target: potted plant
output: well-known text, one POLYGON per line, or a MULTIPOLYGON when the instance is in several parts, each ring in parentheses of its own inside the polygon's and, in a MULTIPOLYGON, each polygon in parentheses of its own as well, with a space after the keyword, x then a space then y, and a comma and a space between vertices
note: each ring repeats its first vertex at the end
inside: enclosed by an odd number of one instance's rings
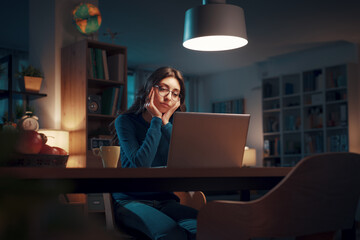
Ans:
POLYGON ((39 92, 40 90, 41 85, 43 77, 43 75, 41 71, 31 65, 30 65, 27 67, 22 66, 22 69, 19 73, 18 71, 18 76, 23 77, 26 91, 30 91, 39 92))

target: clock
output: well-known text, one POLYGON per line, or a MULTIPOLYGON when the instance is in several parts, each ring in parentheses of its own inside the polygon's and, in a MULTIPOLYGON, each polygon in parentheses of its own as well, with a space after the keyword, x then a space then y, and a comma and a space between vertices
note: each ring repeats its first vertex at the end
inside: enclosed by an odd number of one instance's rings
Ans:
POLYGON ((27 111, 23 117, 22 117, 18 123, 18 128, 22 130, 32 130, 37 131, 39 128, 38 117, 32 114, 32 112, 27 111))

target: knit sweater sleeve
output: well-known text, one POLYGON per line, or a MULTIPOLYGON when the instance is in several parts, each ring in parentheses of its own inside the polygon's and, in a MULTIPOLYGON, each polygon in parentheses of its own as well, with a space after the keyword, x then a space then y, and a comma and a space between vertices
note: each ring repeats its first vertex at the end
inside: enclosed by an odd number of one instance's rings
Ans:
POLYGON ((173 126, 171 122, 168 122, 167 124, 161 127, 162 134, 166 137, 166 139, 170 142, 172 131, 172 126, 173 126))
POLYGON ((139 143, 136 137, 136 134, 138 130, 136 123, 133 119, 125 115, 120 115, 115 122, 115 126, 118 136, 119 142, 123 152, 126 156, 123 161, 130 161, 121 163, 129 167, 151 167, 153 160, 154 160, 161 137, 161 130, 162 120, 156 117, 152 118, 150 125, 146 133, 145 140, 141 143, 139 143))

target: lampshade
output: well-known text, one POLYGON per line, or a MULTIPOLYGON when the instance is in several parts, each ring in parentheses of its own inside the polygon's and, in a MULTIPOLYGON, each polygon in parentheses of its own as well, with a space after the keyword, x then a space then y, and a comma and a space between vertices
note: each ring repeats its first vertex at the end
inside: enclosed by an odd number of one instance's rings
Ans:
POLYGON ((245 148, 243 160, 243 165, 246 166, 256 166, 256 149, 250 148, 246 146, 245 148))
POLYGON ((69 132, 64 130, 48 129, 39 129, 38 132, 41 133, 45 134, 47 137, 47 144, 50 146, 54 146, 59 147, 63 149, 68 152, 69 152, 69 132))
POLYGON ((186 11, 185 18, 183 46, 186 48, 193 50, 206 51, 219 51, 235 49, 244 46, 248 43, 243 8, 233 5, 225 4, 225 0, 217 0, 208 1, 204 0, 203 5, 192 8, 186 11))

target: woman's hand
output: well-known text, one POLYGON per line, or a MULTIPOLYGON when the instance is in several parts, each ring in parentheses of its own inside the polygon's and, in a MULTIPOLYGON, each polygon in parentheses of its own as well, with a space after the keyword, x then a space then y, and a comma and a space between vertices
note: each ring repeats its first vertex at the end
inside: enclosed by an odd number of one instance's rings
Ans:
POLYGON ((149 113, 150 113, 152 117, 157 117, 162 119, 163 114, 160 112, 154 104, 154 88, 152 88, 149 94, 148 98, 148 102, 146 104, 145 102, 145 107, 149 113))
POLYGON ((177 103, 165 113, 162 115, 162 119, 163 125, 166 125, 169 121, 170 118, 176 110, 180 105, 180 100, 179 102, 175 102, 177 103))

